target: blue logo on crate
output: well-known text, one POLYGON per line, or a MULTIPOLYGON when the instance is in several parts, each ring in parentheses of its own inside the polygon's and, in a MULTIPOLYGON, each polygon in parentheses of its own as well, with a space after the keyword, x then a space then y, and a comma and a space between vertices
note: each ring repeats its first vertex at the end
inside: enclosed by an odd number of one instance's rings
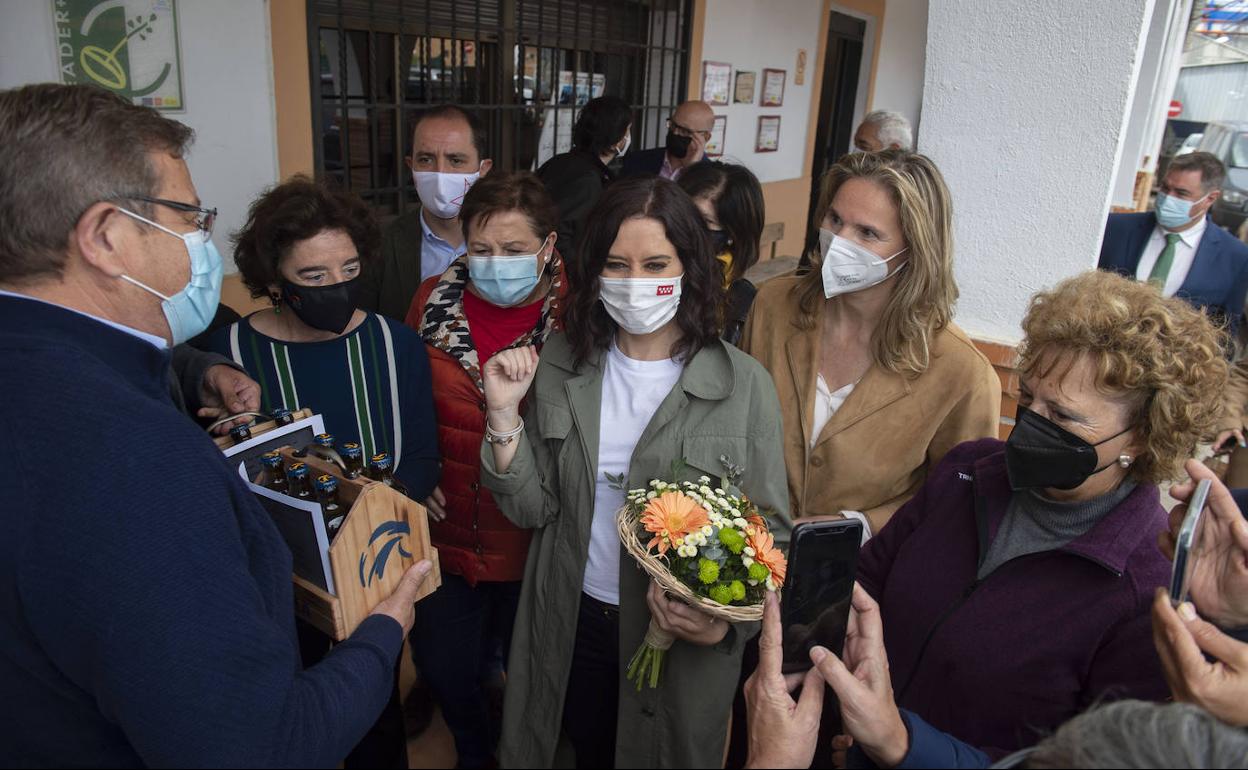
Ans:
POLYGON ((402 544, 403 539, 410 534, 410 528, 406 521, 391 521, 381 524, 372 534, 369 541, 369 550, 360 555, 359 566, 360 587, 367 588, 375 577, 379 580, 384 579, 384 572, 389 558, 396 547, 403 558, 411 558, 412 554, 405 549, 402 544), (375 561, 370 569, 365 569, 373 545, 384 538, 388 538, 377 551, 375 561))

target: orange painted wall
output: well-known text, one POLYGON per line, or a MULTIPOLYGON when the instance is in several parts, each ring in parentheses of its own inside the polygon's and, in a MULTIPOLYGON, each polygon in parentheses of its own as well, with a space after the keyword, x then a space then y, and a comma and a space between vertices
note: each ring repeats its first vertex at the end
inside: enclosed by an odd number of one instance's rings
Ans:
POLYGON ((296 173, 313 174, 314 170, 312 115, 306 11, 306 3, 302 0, 270 0, 270 31, 274 82, 276 121, 276 132, 280 178, 285 179, 296 173))

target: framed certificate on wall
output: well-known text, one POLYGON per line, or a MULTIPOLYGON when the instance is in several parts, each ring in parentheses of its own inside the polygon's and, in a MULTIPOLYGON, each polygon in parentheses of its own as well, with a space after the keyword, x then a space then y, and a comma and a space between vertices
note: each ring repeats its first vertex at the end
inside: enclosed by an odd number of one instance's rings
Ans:
POLYGON ((736 72, 734 103, 741 103, 750 104, 754 103, 756 84, 756 73, 752 71, 740 71, 736 72))
POLYGON ((756 152, 774 152, 778 150, 781 120, 781 115, 769 115, 758 117, 758 129, 756 139, 756 152))
POLYGON ((777 107, 783 105, 786 77, 786 71, 778 69, 763 69, 763 80, 761 106, 770 106, 777 107))
POLYGON ((711 133, 711 137, 705 147, 705 154, 709 157, 720 157, 724 155, 724 149, 726 130, 727 116, 717 115, 714 119, 713 127, 711 133))
POLYGON ((702 100, 711 105, 728 105, 731 85, 732 68, 730 64, 716 62, 704 61, 703 66, 702 89, 702 100))

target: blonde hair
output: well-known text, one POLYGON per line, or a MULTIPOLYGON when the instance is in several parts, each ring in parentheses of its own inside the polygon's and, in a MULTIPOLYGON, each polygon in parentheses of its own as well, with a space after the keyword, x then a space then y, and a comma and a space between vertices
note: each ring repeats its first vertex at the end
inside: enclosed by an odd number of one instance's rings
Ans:
MULTIPOLYGON (((850 179, 868 179, 885 190, 896 207, 909 258, 906 266, 889 279, 895 283, 887 306, 872 339, 873 361, 885 370, 913 378, 922 374, 930 364, 932 338, 950 323, 958 292, 953 274, 952 213, 950 193, 938 169, 928 157, 904 150, 888 150, 877 153, 855 153, 844 156, 824 175, 814 221, 816 228, 823 221, 839 189, 850 179)), ((822 253, 812 259, 812 270, 793 289, 799 303, 798 327, 806 329, 814 328, 825 300, 820 268, 822 253)))
POLYGON ((1223 354, 1225 335, 1205 314, 1180 299, 1162 297, 1155 286, 1103 271, 1091 271, 1065 280, 1051 290, 1034 295, 1023 323, 1025 338, 1020 348, 1020 371, 1025 375, 1046 376, 1061 365, 1068 369, 1078 358, 1087 357, 1092 365, 1098 389, 1109 396, 1123 399, 1131 409, 1130 422, 1144 448, 1131 467, 1133 478, 1150 484, 1179 478, 1184 461, 1193 456, 1198 441, 1210 433, 1220 413, 1229 369, 1223 354))

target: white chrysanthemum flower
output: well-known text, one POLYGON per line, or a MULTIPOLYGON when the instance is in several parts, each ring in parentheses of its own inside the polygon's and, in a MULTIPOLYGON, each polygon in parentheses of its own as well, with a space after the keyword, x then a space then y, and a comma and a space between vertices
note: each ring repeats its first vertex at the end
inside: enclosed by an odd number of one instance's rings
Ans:
POLYGON ((722 488, 718 488, 718 486, 715 490, 715 493, 720 496, 724 496, 726 491, 722 488))
POLYGON ((754 563, 754 559, 749 556, 743 556, 742 561, 743 565, 748 569, 754 563))
POLYGON ((772 592, 776 591, 776 586, 774 580, 769 576, 766 581, 766 586, 767 590, 772 592))
POLYGON ((712 491, 710 487, 704 484, 698 489, 702 494, 706 496, 712 496, 712 491))
POLYGON ((745 556, 752 557, 756 556, 756 550, 749 546, 745 546, 744 550, 745 556))
POLYGON ((701 531, 704 537, 711 537, 714 533, 714 529, 709 523, 703 527, 701 531))
POLYGON ((738 517, 733 520, 734 525, 739 528, 743 530, 748 526, 748 522, 742 517, 738 517))
POLYGON ((704 475, 698 478, 701 484, 708 484, 711 480, 709 476, 704 475))

